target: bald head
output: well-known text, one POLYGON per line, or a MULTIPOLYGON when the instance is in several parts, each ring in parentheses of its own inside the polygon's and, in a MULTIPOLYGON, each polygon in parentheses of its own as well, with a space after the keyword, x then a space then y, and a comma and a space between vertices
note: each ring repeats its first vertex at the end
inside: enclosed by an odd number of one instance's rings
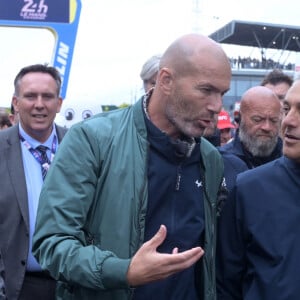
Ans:
POLYGON ((241 99, 240 112, 241 117, 240 121, 239 134, 240 139, 244 146, 253 156, 266 157, 270 155, 275 148, 278 139, 281 114, 281 106, 280 101, 273 91, 263 86, 257 86, 251 88, 245 92, 241 99))
POLYGON ((265 108, 267 108, 269 104, 276 109, 276 106, 279 113, 280 109, 280 102, 278 98, 274 92, 268 88, 263 86, 256 86, 247 90, 243 95, 241 99, 240 110, 241 114, 242 114, 254 108, 255 107, 260 107, 264 112, 265 108))
POLYGON ((229 61, 225 53, 217 43, 207 37, 196 34, 190 34, 181 37, 175 41, 167 48, 160 61, 160 66, 155 87, 151 96, 148 111, 152 122, 160 129, 174 138, 179 136, 196 137, 203 135, 206 129, 215 125, 214 119, 221 109, 222 105, 222 96, 230 88, 231 70, 229 61))
POLYGON ((217 68, 219 63, 223 65, 223 69, 218 71, 224 74, 231 73, 230 63, 226 54, 220 45, 211 39, 205 36, 197 34, 189 34, 181 37, 174 41, 166 50, 160 62, 160 68, 164 68, 164 67, 173 69, 178 74, 184 76, 194 71, 197 72, 199 69, 208 70, 207 60, 213 64, 209 68, 217 68))

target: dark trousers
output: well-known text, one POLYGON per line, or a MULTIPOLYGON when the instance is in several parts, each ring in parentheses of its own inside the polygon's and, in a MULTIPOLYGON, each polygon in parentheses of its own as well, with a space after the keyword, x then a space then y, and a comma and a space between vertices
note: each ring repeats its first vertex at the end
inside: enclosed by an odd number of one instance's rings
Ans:
POLYGON ((26 272, 22 288, 20 293, 19 300, 55 300, 56 281, 49 276, 41 272, 26 272))

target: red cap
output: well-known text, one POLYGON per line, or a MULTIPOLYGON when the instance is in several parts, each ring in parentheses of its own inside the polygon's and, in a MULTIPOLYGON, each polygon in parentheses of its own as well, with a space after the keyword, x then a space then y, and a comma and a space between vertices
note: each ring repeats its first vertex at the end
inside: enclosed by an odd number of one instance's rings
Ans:
POLYGON ((219 113, 218 118, 217 128, 220 129, 231 128, 235 128, 235 126, 231 123, 230 116, 228 112, 224 110, 223 110, 219 113))

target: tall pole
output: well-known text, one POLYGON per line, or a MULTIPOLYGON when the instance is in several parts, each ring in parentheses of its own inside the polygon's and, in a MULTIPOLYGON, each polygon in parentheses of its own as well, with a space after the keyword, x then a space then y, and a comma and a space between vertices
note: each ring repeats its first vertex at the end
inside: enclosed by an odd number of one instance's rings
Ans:
POLYGON ((202 33, 201 22, 202 21, 201 19, 202 11, 200 5, 200 0, 192 0, 192 10, 193 16, 192 20, 193 22, 192 27, 192 31, 195 33, 202 33))

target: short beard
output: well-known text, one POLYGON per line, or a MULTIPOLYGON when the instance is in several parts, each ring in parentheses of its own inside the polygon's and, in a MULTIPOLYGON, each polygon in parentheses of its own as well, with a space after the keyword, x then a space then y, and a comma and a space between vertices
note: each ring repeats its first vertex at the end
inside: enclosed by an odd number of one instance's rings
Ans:
POLYGON ((270 155, 274 150, 276 146, 278 140, 278 136, 274 136, 272 137, 268 140, 262 140, 258 138, 250 136, 247 131, 247 129, 243 122, 240 123, 239 132, 239 137, 242 143, 247 150, 255 157, 266 157, 270 155))
POLYGON ((197 138, 203 136, 204 131, 205 129, 199 131, 203 131, 201 132, 195 132, 200 130, 198 130, 194 128, 192 122, 188 120, 184 119, 184 115, 188 109, 185 104, 185 102, 181 96, 179 92, 177 92, 175 97, 174 95, 171 103, 167 103, 165 110, 165 113, 166 117, 171 124, 184 136, 192 138, 197 138))

